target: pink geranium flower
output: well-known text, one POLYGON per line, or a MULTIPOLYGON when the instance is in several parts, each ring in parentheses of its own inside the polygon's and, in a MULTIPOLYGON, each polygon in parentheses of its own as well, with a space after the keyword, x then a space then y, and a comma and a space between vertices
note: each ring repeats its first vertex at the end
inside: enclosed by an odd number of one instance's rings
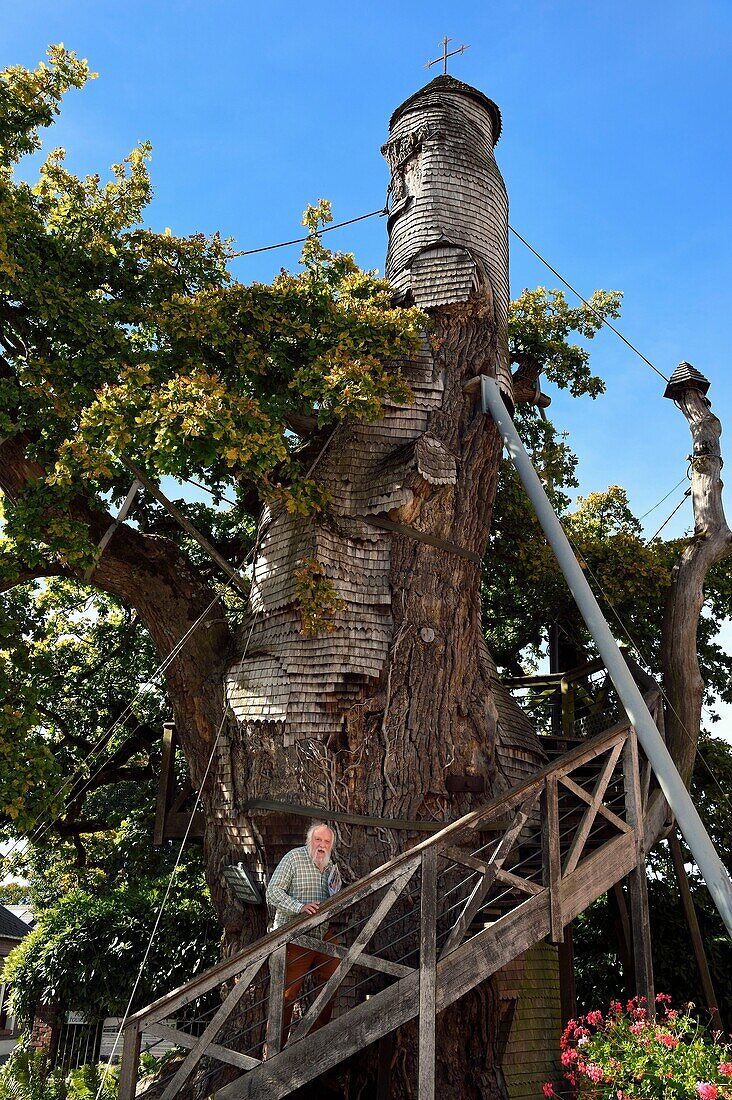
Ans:
POLYGON ((718 1090, 715 1084, 707 1082, 698 1082, 696 1085, 696 1091, 701 1100, 716 1100, 718 1094, 718 1090))
POLYGON ((657 1037, 658 1042, 662 1044, 669 1049, 675 1049, 679 1044, 679 1039, 668 1034, 657 1034, 656 1039, 657 1037))
POLYGON ((554 1090, 553 1085, 549 1082, 545 1082, 542 1087, 543 1095, 546 1097, 554 1097, 557 1095, 554 1090))
POLYGON ((718 1069, 719 1073, 724 1076, 732 1076, 732 1062, 719 1063, 718 1069))

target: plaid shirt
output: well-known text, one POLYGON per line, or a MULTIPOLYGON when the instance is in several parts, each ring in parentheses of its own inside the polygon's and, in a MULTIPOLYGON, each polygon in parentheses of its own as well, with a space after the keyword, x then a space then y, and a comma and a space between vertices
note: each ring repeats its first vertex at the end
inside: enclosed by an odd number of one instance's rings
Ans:
POLYGON ((266 892, 267 902, 275 911, 271 928, 277 928, 295 919, 301 912, 304 905, 315 902, 322 903, 339 891, 342 885, 341 876, 337 866, 329 860, 322 872, 318 870, 309 853, 307 845, 292 850, 283 857, 271 877, 266 892))

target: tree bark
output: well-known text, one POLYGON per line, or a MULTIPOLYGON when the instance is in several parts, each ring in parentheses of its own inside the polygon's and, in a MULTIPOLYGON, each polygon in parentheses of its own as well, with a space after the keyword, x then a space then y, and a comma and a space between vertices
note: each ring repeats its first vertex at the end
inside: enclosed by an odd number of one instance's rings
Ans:
POLYGON ((693 537, 675 565, 665 605, 662 632, 662 663, 666 696, 665 723, 667 746, 686 785, 690 782, 700 729, 704 687, 697 654, 697 629, 704 602, 704 581, 711 567, 732 552, 732 535, 726 521, 722 500, 720 440, 722 424, 713 413, 709 402, 699 389, 687 388, 675 401, 688 421, 692 439, 691 482, 695 528, 693 537))
MULTIPOLYGON (((428 347, 431 377, 439 382, 442 397, 429 413, 427 427, 415 446, 427 442, 441 469, 454 472, 432 480, 417 460, 405 478, 402 459, 416 444, 399 436, 398 417, 364 429, 355 444, 348 424, 336 430, 318 478, 339 502, 339 481, 370 453, 370 430, 377 463, 363 472, 364 482, 375 485, 384 469, 394 469, 393 507, 332 514, 332 527, 384 517, 400 528, 378 536, 388 548, 389 638, 379 676, 349 674, 347 659, 337 674, 349 693, 339 708, 337 684, 330 709, 323 707, 322 732, 304 736, 285 721, 254 721, 237 691, 255 674, 264 649, 294 666, 292 648, 268 632, 270 620, 297 616, 296 609, 266 611, 245 629, 241 648, 250 647, 230 677, 230 693, 240 720, 231 740, 232 808, 259 797, 322 808, 323 818, 333 809, 384 819, 451 821, 508 785, 497 759, 497 713, 483 650, 480 604, 481 559, 486 548, 502 444, 494 425, 463 386, 477 372, 493 373, 499 337, 485 297, 468 303, 435 309, 428 347), (483 778, 484 794, 449 794, 445 777, 470 774, 483 778), (385 425, 395 424, 385 457, 381 450, 385 425), (422 535, 441 541, 439 546, 423 541, 422 535)), ((490 982, 438 1018, 438 1087, 446 1095, 472 1100, 503 1100, 506 1094, 496 1056, 497 999, 490 982)), ((289 685, 289 714, 318 681, 315 660, 339 660, 339 636, 362 616, 364 629, 375 621, 347 588, 337 587, 351 543, 342 538, 343 563, 329 550, 328 568, 335 580, 336 592, 352 602, 335 620, 335 632, 315 640, 300 636, 301 670, 289 685)), ((348 877, 359 877, 410 844, 410 834, 389 829, 387 820, 383 829, 339 826, 338 859, 348 877)), ((287 814, 254 812, 231 819, 246 844, 260 852, 270 872, 287 847, 303 842, 303 820, 287 814)), ((396 1039, 391 1096, 405 1099, 416 1095, 416 1028, 406 1026, 396 1039)), ((332 1075, 343 1097, 360 1096, 377 1069, 369 1055, 332 1075)), ((275 556, 277 546, 297 541, 300 521, 294 517, 268 550, 266 536, 254 572, 275 556)), ((226 950, 245 944, 253 929, 241 923, 238 931, 230 910, 226 950)), ((210 847, 221 843, 221 831, 210 830, 210 847)))

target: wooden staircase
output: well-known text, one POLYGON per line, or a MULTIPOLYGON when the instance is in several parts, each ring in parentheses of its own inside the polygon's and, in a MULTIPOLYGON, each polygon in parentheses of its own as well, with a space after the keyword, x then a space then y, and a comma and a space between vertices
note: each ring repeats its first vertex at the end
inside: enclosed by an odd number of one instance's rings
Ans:
MULTIPOLYGON (((626 720, 564 753, 526 781, 382 866, 326 903, 315 916, 295 920, 126 1020, 119 1097, 128 1100, 135 1096, 142 1033, 158 1036, 189 1050, 161 1099, 173 1100, 196 1073, 196 1096, 216 1095, 217 1100, 272 1100, 285 1096, 408 1021, 419 1017, 419 1099, 433 1100, 436 1015, 538 941, 562 942, 565 926, 614 884, 629 875, 634 928, 648 928, 644 857, 662 828, 667 808, 639 751, 634 730, 626 720), (281 1037, 287 944, 311 947, 341 959, 337 971, 325 984, 306 993, 284 1046, 281 1037), (336 1015, 325 1027, 311 1031, 321 1009, 336 996, 336 1015), (337 943, 324 942, 320 937, 326 924, 337 935, 337 943)), ((652 995, 649 941, 645 935, 636 935, 636 978, 640 989, 652 995)), ((658 689, 646 698, 652 713, 661 716, 658 689)))

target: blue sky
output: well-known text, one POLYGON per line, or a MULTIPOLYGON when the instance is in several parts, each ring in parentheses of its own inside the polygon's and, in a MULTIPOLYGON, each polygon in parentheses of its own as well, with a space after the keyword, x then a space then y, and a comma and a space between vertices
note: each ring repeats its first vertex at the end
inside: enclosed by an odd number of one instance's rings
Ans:
MULTIPOLYGON (((179 233, 219 230, 248 249, 297 236, 304 204, 327 196, 338 222, 381 206, 389 176, 380 153, 392 109, 440 71, 423 65, 438 54, 443 34, 471 48, 451 63, 451 73, 489 94, 502 108, 504 130, 496 154, 509 190, 512 224, 579 290, 620 289, 626 294, 619 328, 665 375, 686 358, 711 379, 710 397, 724 424, 732 425, 732 383, 728 366, 729 292, 732 281, 729 115, 732 98, 732 3, 618 0, 614 5, 564 0, 441 4, 433 0, 305 5, 284 0, 253 4, 242 0, 129 0, 123 5, 86 0, 0 0, 0 62, 34 65, 50 42, 64 41, 101 74, 83 93, 72 92, 46 146, 65 145, 69 166, 79 173, 103 171, 142 139, 152 140, 155 196, 149 215, 152 225, 179 233)), ((594 341, 593 366, 607 381, 607 394, 596 402, 557 397, 550 413, 579 453, 582 491, 623 484, 638 515, 649 510, 684 476, 690 440, 683 416, 662 396, 664 383, 610 332, 594 341)), ((384 269, 386 221, 376 218, 330 235, 330 244, 354 252, 361 265, 384 269)), ((511 240, 511 290, 558 283, 517 241, 511 240)), ((296 265, 296 247, 237 261, 236 275, 245 281, 270 279, 281 265, 296 265)), ((645 520, 651 535, 682 497, 683 485, 645 520)), ((691 519, 688 502, 665 531, 680 534, 691 519)))
MULTIPOLYGON (((732 275, 729 193, 732 162, 727 134, 732 86, 732 4, 625 1, 609 4, 530 0, 520 3, 391 3, 249 4, 242 0, 128 0, 122 6, 84 0, 0 0, 2 64, 35 64, 49 42, 62 41, 87 59, 100 76, 82 93, 71 93, 48 145, 64 144, 74 171, 102 171, 144 138, 154 143, 152 225, 179 233, 220 230, 246 249, 297 236, 304 203, 328 196, 337 221, 380 207, 389 177, 379 151, 392 109, 439 71, 422 67, 439 53, 443 34, 471 48, 451 63, 451 72, 497 100, 505 122, 497 156, 509 190, 512 224, 578 289, 614 288, 626 293, 619 328, 665 375, 686 358, 713 381, 710 396, 723 422, 732 423, 732 386, 727 365, 728 301, 732 275)), ((608 394, 597 402, 556 399, 552 413, 580 455, 583 491, 623 483, 638 515, 652 507, 685 473, 689 442, 682 415, 662 396, 663 382, 609 332, 595 340, 594 365, 607 381, 608 394)), ((364 266, 384 268, 386 222, 376 218, 332 235, 331 244, 353 251, 364 266)), ((558 283, 515 239, 512 243, 511 289, 558 283)), ((240 260, 235 273, 244 280, 269 279, 281 266, 297 263, 297 248, 240 260)), ((683 486, 646 520, 651 534, 682 496, 683 486)), ((688 503, 667 530, 678 534, 691 517, 688 503)))

